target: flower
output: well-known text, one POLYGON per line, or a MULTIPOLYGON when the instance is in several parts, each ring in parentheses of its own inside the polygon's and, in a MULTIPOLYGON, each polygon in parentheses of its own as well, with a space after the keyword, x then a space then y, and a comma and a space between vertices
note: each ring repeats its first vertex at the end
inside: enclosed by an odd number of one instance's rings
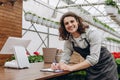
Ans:
POLYGON ((41 54, 40 53, 36 51, 37 52, 32 53, 37 56, 41 54))
MULTIPOLYGON (((43 61, 43 55, 39 55, 41 54, 38 52, 34 52, 33 54, 35 55, 31 55, 28 53, 26 53, 27 56, 30 63, 41 62, 43 61)), ((7 61, 15 60, 15 56, 14 55, 7 61)))
POLYGON ((113 55, 115 59, 120 58, 120 52, 112 52, 113 55))
POLYGON ((43 61, 43 56, 39 54, 41 53, 39 52, 35 51, 37 52, 32 53, 35 55, 29 55, 28 58, 30 63, 41 62, 43 61))

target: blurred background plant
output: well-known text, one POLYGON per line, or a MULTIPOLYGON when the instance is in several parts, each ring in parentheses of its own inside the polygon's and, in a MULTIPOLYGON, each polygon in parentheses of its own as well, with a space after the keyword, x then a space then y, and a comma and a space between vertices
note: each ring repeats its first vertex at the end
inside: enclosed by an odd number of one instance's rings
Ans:
MULTIPOLYGON (((33 55, 31 55, 27 53, 29 62, 32 63, 38 62, 42 62, 43 60, 43 55, 39 55, 41 54, 38 52, 34 52, 33 55)), ((15 60, 15 56, 13 55, 12 57, 7 60, 8 61, 15 60)))
POLYGON ((41 54, 38 52, 34 52, 34 55, 29 55, 28 58, 30 63, 41 62, 43 61, 43 55, 39 55, 41 54))

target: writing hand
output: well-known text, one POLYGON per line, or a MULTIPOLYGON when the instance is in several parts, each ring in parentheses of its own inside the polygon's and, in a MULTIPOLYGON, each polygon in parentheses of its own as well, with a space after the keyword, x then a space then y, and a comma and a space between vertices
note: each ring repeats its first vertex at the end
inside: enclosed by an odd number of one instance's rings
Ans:
POLYGON ((52 63, 51 65, 51 69, 56 70, 61 69, 59 67, 59 63, 52 63))

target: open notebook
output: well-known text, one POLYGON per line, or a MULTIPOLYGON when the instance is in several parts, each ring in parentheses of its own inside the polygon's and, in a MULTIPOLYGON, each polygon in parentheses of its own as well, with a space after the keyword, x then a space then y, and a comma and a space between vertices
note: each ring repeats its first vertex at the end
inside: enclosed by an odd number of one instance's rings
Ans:
POLYGON ((63 70, 54 70, 50 68, 44 68, 46 69, 42 69, 39 71, 48 72, 63 72, 63 70))

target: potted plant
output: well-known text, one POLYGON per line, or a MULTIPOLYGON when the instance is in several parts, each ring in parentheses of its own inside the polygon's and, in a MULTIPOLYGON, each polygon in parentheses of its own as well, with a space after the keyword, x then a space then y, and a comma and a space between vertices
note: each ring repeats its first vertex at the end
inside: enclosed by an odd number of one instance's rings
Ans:
POLYGON ((33 14, 32 21, 30 22, 36 23, 38 18, 39 17, 35 14, 33 14))
POLYGON ((51 21, 50 19, 47 19, 47 23, 46 26, 51 27, 52 22, 51 21))
POLYGON ((38 24, 42 24, 43 18, 39 16, 38 17, 38 18, 36 22, 38 24))
POLYGON ((117 5, 115 1, 111 0, 106 0, 105 3, 106 4, 105 7, 106 12, 110 15, 113 15, 117 13, 117 5))
POLYGON ((30 12, 26 12, 24 16, 25 16, 25 20, 27 21, 31 21, 33 17, 33 14, 30 12))
POLYGON ((47 19, 45 18, 43 18, 42 22, 43 23, 41 24, 46 26, 47 23, 47 19))
POLYGON ((117 13, 115 18, 117 22, 120 22, 120 10, 118 8, 118 15, 117 13))
POLYGON ((59 22, 55 22, 54 28, 57 29, 58 29, 59 25, 59 22))

